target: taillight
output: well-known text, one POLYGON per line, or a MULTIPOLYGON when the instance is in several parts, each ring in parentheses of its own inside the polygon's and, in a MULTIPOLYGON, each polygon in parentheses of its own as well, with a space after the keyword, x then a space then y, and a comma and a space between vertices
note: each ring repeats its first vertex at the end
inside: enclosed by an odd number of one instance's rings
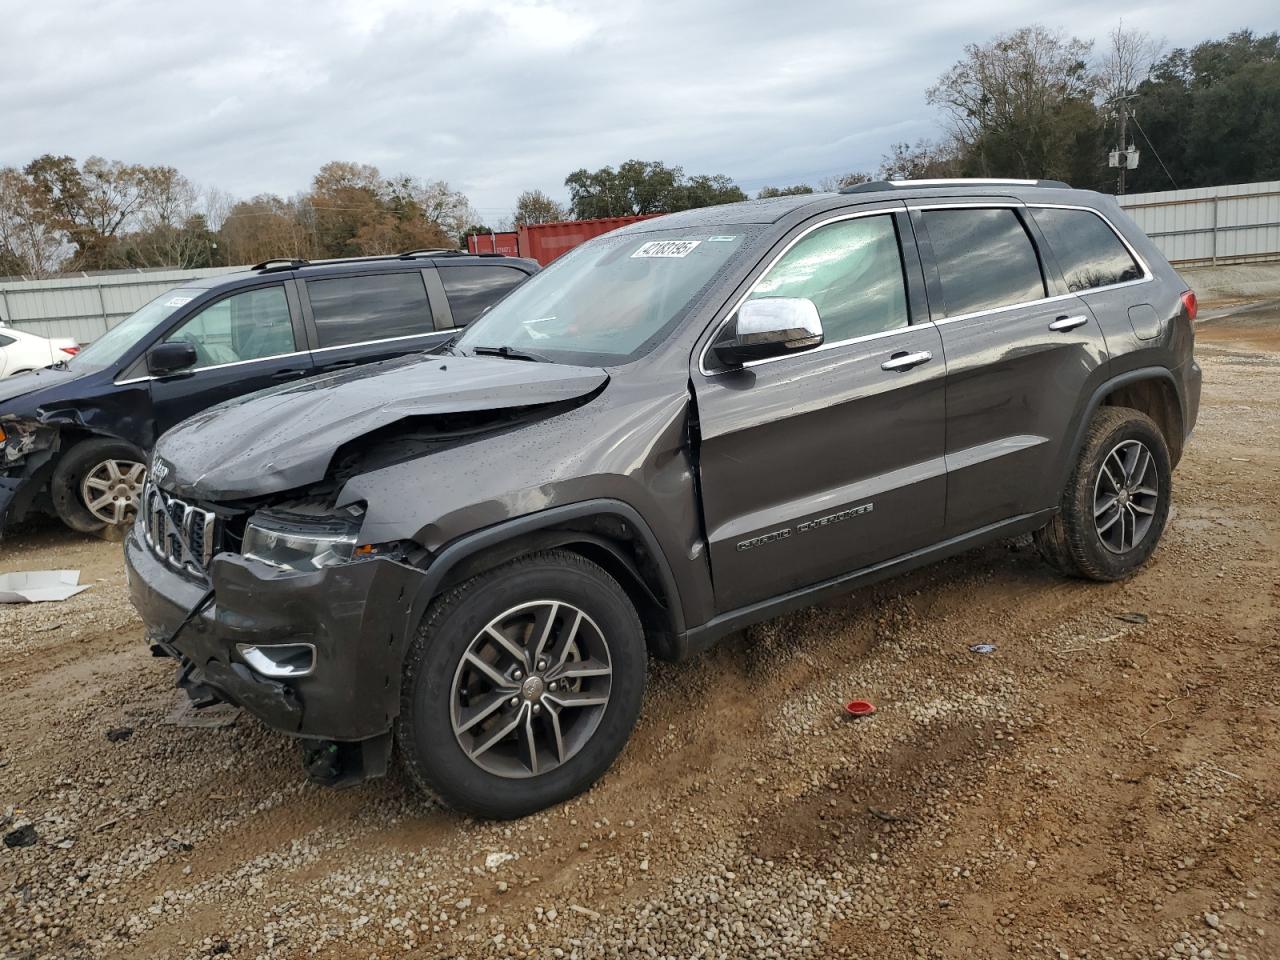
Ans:
POLYGON ((1196 320, 1198 309, 1198 303, 1196 295, 1192 290, 1185 290, 1181 296, 1181 301, 1188 315, 1188 319, 1193 322, 1196 320))
POLYGON ((76 356, 80 350, 80 346, 64 346, 60 347, 61 351, 71 356, 76 356))

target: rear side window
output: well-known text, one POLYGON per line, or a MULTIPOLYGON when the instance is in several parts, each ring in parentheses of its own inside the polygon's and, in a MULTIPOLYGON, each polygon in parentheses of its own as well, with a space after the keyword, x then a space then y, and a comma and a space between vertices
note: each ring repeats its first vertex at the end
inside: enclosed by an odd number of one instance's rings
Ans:
POLYGON ((1032 212, 1061 268, 1069 290, 1075 292, 1136 280, 1143 276, 1142 270, 1113 230, 1096 214, 1083 210, 1047 208, 1035 208, 1032 212))
POLYGON ((6 347, 16 342, 14 338, 1 334, 0 335, 0 347, 6 347))
POLYGON ((434 329, 425 287, 419 271, 403 271, 398 273, 306 281, 306 288, 321 348, 398 337, 431 333, 434 329))
POLYGON ((923 212, 924 221, 937 263, 947 316, 955 316, 1045 298, 1046 290, 1037 255, 1027 232, 1015 211, 1009 208, 928 210, 923 212))
POLYGON ((442 266, 437 268, 449 301, 454 322, 457 327, 465 327, 489 306, 496 302, 528 276, 524 273, 511 267, 491 265, 469 266, 442 266))

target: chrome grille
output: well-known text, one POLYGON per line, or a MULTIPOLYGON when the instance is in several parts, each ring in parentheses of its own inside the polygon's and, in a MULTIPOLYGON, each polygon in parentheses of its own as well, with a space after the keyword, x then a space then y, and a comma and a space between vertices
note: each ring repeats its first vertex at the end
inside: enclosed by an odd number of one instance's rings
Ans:
POLYGON ((218 519, 215 514, 165 494, 148 481, 145 487, 138 521, 152 550, 177 569, 203 575, 217 550, 218 519))

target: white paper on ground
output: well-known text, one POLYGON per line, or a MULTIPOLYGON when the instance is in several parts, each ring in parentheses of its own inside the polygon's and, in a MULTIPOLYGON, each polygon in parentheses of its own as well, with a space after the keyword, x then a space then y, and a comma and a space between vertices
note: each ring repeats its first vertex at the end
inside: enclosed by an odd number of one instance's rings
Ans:
POLYGON ((54 571, 36 571, 0 574, 0 603, 17 603, 61 601, 90 588, 91 584, 79 585, 79 570, 58 570, 54 571))

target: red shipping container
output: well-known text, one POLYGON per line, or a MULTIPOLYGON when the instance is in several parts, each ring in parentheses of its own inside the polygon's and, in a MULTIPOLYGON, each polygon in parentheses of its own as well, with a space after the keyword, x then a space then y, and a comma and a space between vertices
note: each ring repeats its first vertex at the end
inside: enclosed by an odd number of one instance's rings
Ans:
POLYGON ((518 235, 515 231, 489 234, 472 234, 467 237, 468 251, 473 254, 489 253, 515 257, 519 256, 518 235))
POLYGON ((552 261, 585 241, 623 226, 659 215, 651 214, 583 220, 521 226, 518 231, 520 256, 534 259, 544 267, 552 261))

